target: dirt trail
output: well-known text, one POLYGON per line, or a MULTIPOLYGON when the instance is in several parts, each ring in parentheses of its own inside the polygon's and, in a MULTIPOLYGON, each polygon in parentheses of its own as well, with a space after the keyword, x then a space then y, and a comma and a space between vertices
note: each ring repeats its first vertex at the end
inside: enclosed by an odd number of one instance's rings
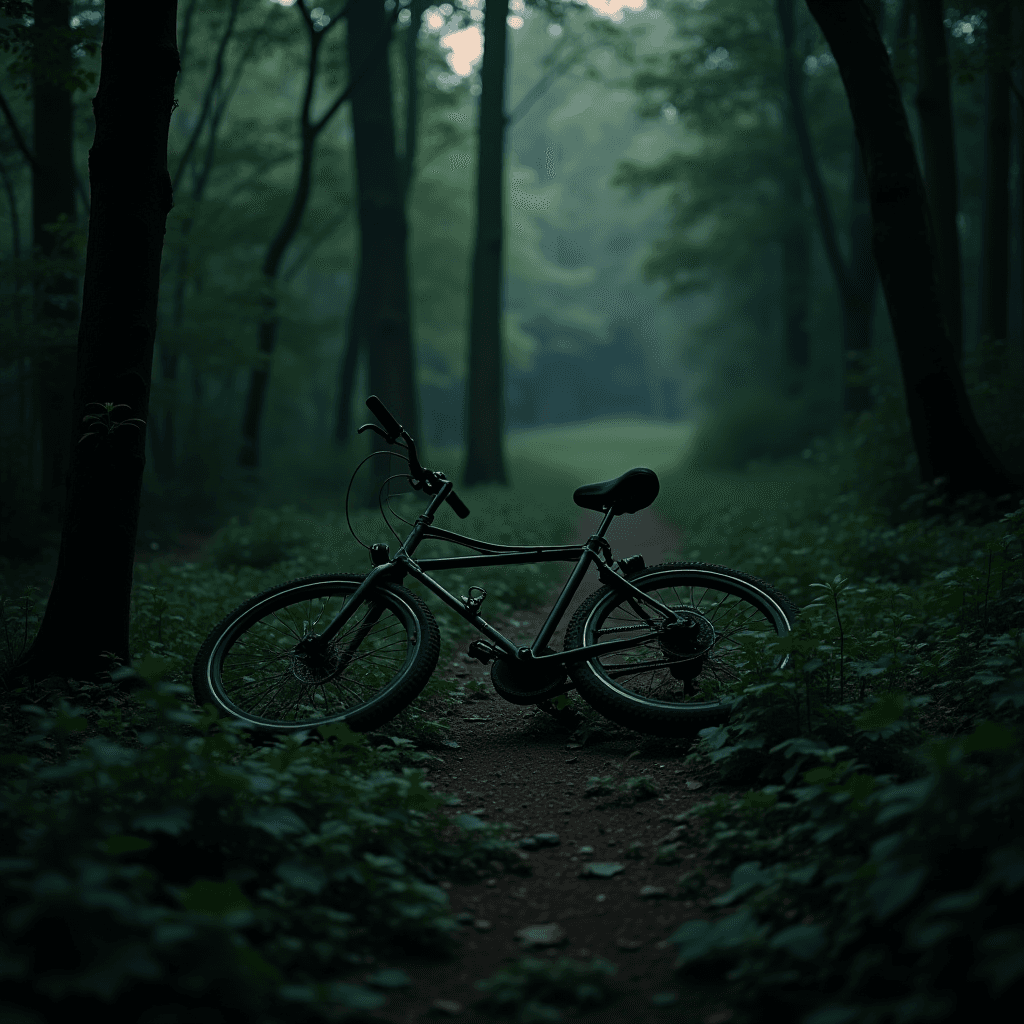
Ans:
MULTIPOLYGON (((697 990, 681 983, 672 970, 675 949, 663 941, 686 919, 701 915, 707 900, 675 899, 678 876, 701 865, 701 855, 684 850, 675 864, 654 863, 659 844, 673 827, 673 817, 707 795, 710 787, 682 762, 686 749, 679 742, 659 744, 622 731, 579 745, 547 715, 501 701, 489 686, 489 670, 460 652, 438 671, 461 679, 487 681, 489 698, 469 700, 448 720, 458 747, 429 769, 428 777, 438 790, 460 798, 451 814, 471 812, 490 822, 508 822, 512 838, 526 838, 531 871, 529 877, 503 873, 494 861, 495 872, 471 884, 446 884, 453 910, 463 921, 456 958, 446 961, 413 956, 389 958, 385 966, 402 968, 413 979, 410 988, 389 995, 387 1005, 368 1019, 407 1024, 430 1020, 477 1021, 488 1019, 474 1004, 479 995, 472 984, 525 955, 589 959, 599 955, 617 964, 616 999, 607 1006, 585 1011, 565 1010, 564 1020, 602 1024, 638 1020, 721 1024, 732 1017, 716 989, 697 990), (615 806, 583 795, 589 775, 653 776, 661 795, 632 806, 615 806), (556 945, 529 947, 515 934, 525 927, 545 924, 556 945), (621 864, 625 869, 611 878, 580 878, 588 862, 621 864), (554 833, 535 847, 528 837, 554 833), (626 763, 626 757, 640 745, 643 751, 626 763)), ((679 542, 676 532, 650 510, 616 521, 608 536, 616 556, 642 552, 648 565, 658 563, 679 542)), ((494 624, 512 638, 532 639, 547 609, 517 613, 494 624)), ((580 523, 580 540, 593 531, 598 518, 589 514, 580 523)), ((561 630, 552 645, 561 648, 561 630)))

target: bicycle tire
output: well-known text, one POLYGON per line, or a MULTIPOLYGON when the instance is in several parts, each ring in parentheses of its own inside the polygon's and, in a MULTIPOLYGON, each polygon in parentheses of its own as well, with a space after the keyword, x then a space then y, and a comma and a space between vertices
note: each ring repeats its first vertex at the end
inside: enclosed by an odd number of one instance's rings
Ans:
POLYGON ((193 667, 193 692, 198 705, 212 704, 220 716, 237 718, 261 732, 288 733, 343 722, 355 731, 366 731, 382 725, 414 700, 429 680, 439 658, 440 638, 436 621, 421 599, 403 587, 389 582, 376 587, 364 614, 361 606, 332 642, 313 657, 297 648, 298 641, 316 635, 309 626, 333 617, 364 576, 341 574, 305 577, 271 588, 240 605, 215 627, 201 646, 193 667), (267 677, 259 677, 259 661, 272 670, 267 677))
MULTIPOLYGON (((650 640, 640 646, 568 666, 578 693, 599 713, 619 724, 646 734, 667 737, 692 735, 704 728, 724 724, 731 713, 727 697, 729 685, 738 679, 738 669, 732 665, 739 643, 737 633, 767 632, 785 636, 797 614, 796 606, 773 586, 749 574, 702 562, 661 563, 631 577, 629 582, 645 592, 671 590, 672 600, 660 593, 662 603, 687 613, 696 631, 690 652, 681 641, 650 640), (703 697, 719 692, 713 699, 693 700, 697 688, 703 697), (712 592, 717 596, 714 607, 704 599, 712 592), (680 596, 679 588, 689 588, 689 599, 680 596), (635 660, 639 649, 649 661, 635 660), (702 591, 699 598, 694 598, 694 588, 702 591), (701 657, 689 656, 707 648, 701 657)), ((590 596, 578 609, 566 631, 565 649, 588 646, 629 629, 651 629, 618 591, 607 585, 590 596), (605 625, 616 616, 614 625, 605 625)), ((786 664, 789 655, 780 655, 776 668, 786 664)))

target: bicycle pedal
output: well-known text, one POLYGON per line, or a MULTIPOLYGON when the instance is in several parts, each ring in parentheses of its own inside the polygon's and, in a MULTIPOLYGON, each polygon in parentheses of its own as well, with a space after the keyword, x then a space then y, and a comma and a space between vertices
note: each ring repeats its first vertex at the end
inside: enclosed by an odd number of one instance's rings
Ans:
POLYGON ((468 645, 467 653, 468 655, 486 665, 497 656, 499 652, 497 648, 489 643, 481 640, 475 640, 468 645))

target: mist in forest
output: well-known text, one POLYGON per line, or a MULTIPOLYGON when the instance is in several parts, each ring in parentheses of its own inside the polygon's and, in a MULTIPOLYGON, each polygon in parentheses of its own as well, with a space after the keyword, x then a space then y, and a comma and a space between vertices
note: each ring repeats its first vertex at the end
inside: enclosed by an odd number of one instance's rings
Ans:
MULTIPOLYGON (((466 463, 473 389, 492 416, 505 456, 560 451, 563 463, 592 445, 620 441, 619 466, 696 464, 740 470, 752 460, 794 457, 871 406, 881 388, 900 390, 896 350, 872 252, 867 189, 843 82, 825 39, 804 4, 725 0, 507 1, 503 82, 504 137, 484 143, 484 0, 438 5, 387 0, 366 24, 303 0, 180 1, 177 38, 181 61, 167 147, 174 200, 164 239, 141 515, 141 545, 158 548, 178 532, 211 533, 229 516, 260 507, 336 508, 351 470, 368 450, 363 400, 383 382, 395 385, 410 429, 456 479, 466 463), (500 307, 495 315, 497 371, 473 384, 471 353, 482 189, 478 168, 483 145, 500 154, 500 307), (400 361, 369 340, 365 317, 375 303, 405 324, 400 361), (372 245, 385 221, 395 244, 372 245)), ((2 506, 6 554, 16 557, 39 550, 38 526, 59 521, 90 190, 88 161, 103 23, 101 0, 37 4, 39 18, 69 18, 70 55, 57 53, 54 75, 9 53, 0 69, 0 161, 7 224, 0 232, 2 506), (33 176, 47 159, 53 164, 45 190, 33 176)), ((943 28, 951 102, 961 304, 956 332, 970 373, 994 343, 1021 361, 1021 108, 1018 91, 994 101, 999 57, 985 4, 947 8, 943 28), (1006 267, 992 264, 991 217, 1014 225, 1003 238, 1006 267), (998 274, 1005 278, 1002 323, 986 318, 998 274), (1001 174, 1006 203, 992 214, 988 188, 1001 174), (987 141, 995 131, 1007 137, 1003 157, 987 141)), ((920 159, 929 153, 927 42, 907 0, 887 0, 872 7, 901 87, 920 159)), ((472 481, 502 481, 501 452, 493 447, 472 481)))

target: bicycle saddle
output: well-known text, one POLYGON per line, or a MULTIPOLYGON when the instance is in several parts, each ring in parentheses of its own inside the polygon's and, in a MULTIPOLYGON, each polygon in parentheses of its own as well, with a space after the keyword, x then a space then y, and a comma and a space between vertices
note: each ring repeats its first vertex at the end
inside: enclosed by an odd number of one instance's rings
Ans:
POLYGON ((635 513, 651 505, 659 494, 660 486, 657 474, 649 468, 634 468, 612 480, 584 485, 574 491, 573 500, 580 507, 598 511, 607 511, 610 507, 616 514, 635 513))

